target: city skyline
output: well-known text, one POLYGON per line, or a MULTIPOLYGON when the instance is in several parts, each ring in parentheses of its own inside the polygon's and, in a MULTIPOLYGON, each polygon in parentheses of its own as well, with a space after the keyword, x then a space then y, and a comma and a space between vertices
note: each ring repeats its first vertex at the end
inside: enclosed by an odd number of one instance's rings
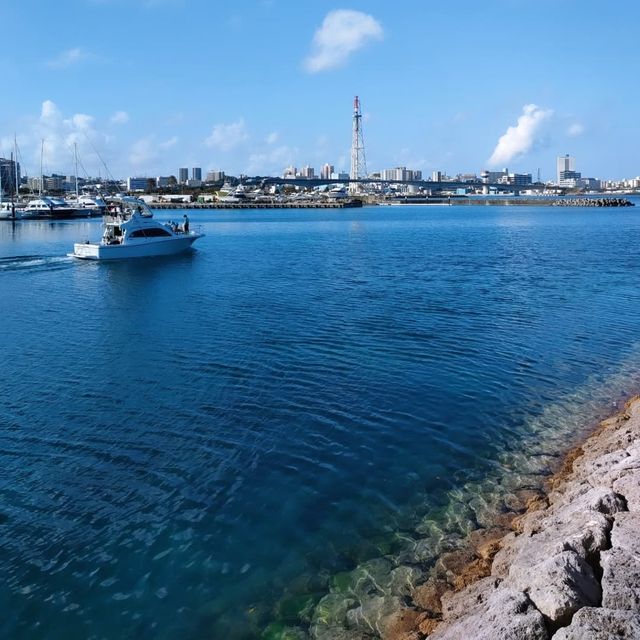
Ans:
POLYGON ((629 178, 640 174, 635 152, 640 136, 633 109, 639 91, 627 80, 639 57, 633 45, 632 3, 620 3, 613 13, 596 2, 555 4, 543 1, 533 7, 516 0, 501 0, 482 7, 462 1, 455 15, 443 7, 414 3, 351 2, 342 10, 326 3, 312 8, 278 0, 254 0, 223 8, 185 0, 149 0, 128 4, 121 0, 74 0, 64 9, 74 14, 74 24, 62 18, 61 7, 34 1, 8 3, 2 10, 8 25, 5 85, 19 87, 12 99, 1 104, 0 156, 10 156, 15 131, 25 174, 39 175, 41 139, 45 140, 44 171, 73 173, 73 142, 77 143, 86 175, 168 175, 183 167, 219 168, 230 174, 279 175, 288 166, 334 164, 336 171, 349 171, 352 97, 361 96, 364 134, 369 171, 402 165, 429 175, 436 170, 451 174, 503 169, 535 174, 539 167, 543 181, 555 178, 557 156, 578 157, 582 174, 607 179, 629 178), (54 23, 56 38, 46 37, 54 23))

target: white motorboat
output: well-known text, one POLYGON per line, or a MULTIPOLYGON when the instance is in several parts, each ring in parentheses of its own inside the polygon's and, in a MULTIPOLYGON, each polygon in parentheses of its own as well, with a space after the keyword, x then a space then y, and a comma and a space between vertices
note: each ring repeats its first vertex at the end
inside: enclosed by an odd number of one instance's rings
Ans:
POLYGON ((20 219, 22 216, 22 212, 16 208, 15 203, 3 201, 2 202, 0 198, 0 220, 11 220, 20 219))
POLYGON ((108 213, 104 215, 104 229, 101 241, 97 243, 86 242, 74 244, 74 252, 67 255, 77 258, 91 260, 112 260, 171 255, 188 250, 197 239, 201 238, 204 234, 189 230, 171 223, 161 223, 153 219, 153 214, 142 200, 129 196, 110 199, 108 213))
POLYGON ((48 218, 65 219, 77 217, 84 214, 76 208, 71 206, 65 201, 59 198, 55 198, 46 196, 42 196, 28 202, 23 211, 25 217, 35 217, 48 218))

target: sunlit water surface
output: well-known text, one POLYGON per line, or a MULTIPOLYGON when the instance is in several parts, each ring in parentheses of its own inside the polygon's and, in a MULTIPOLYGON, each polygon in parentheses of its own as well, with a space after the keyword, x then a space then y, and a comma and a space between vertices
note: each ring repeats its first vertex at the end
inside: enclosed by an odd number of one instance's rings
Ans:
MULTIPOLYGON (((107 264, 76 262, 66 256, 74 241, 99 237, 100 221, 0 223, 0 564, 0 636, 31 639, 132 638, 254 639, 287 626, 307 632, 317 602, 336 589, 335 577, 373 559, 426 571, 436 554, 491 517, 513 489, 538 484, 563 452, 591 424, 640 387, 640 209, 573 209, 497 207, 381 207, 356 210, 197 211, 190 216, 207 234, 191 253, 176 257, 107 264)), ((158 219, 181 218, 182 212, 157 212, 158 219)))

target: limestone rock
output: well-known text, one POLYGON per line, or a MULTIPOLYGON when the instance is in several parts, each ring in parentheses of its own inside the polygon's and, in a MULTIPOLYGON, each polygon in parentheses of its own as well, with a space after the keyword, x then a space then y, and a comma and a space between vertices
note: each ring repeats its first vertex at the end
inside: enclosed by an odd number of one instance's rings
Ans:
POLYGON ((573 490, 567 491, 561 499, 553 506, 553 519, 565 519, 569 516, 574 513, 586 511, 593 511, 607 515, 612 515, 621 511, 627 511, 627 506, 624 500, 614 491, 610 487, 600 486, 593 487, 587 483, 583 484, 574 485, 573 490))
POLYGON ((614 548, 601 554, 601 563, 603 571, 602 584, 603 595, 602 600, 602 606, 609 608, 631 610, 640 610, 640 558, 623 549, 614 548))
POLYGON ((617 513, 611 535, 611 549, 601 554, 603 601, 603 606, 611 608, 624 609, 638 609, 640 605, 640 539, 638 535, 640 528, 640 512, 635 512, 617 513))
POLYGON ((458 592, 448 592, 444 593, 441 599, 443 620, 450 622, 467 615, 481 611, 485 609, 488 601, 500 584, 501 579, 493 577, 486 577, 471 585, 462 591, 458 592))
MULTIPOLYGON (((510 586, 527 592, 535 605, 544 616, 554 623, 565 624, 569 622, 573 614, 583 606, 594 606, 600 603, 601 589, 591 567, 579 554, 572 550, 562 552, 535 563, 521 562, 522 558, 518 558, 518 564, 514 564, 510 567, 508 582, 510 586)), ((529 559, 533 561, 533 555, 528 555, 529 559)))
POLYGON ((629 511, 640 511, 640 474, 627 473, 615 481, 612 488, 625 499, 629 511))
POLYGON ((610 640, 614 638, 633 640, 640 638, 640 613, 636 612, 598 608, 585 607, 579 610, 574 616, 569 626, 561 629, 553 636, 553 640, 610 640))
POLYGON ((459 640, 467 638, 477 640, 545 640, 549 638, 542 615, 535 608, 524 593, 505 588, 499 587, 488 598, 474 613, 457 619, 448 625, 440 625, 433 634, 429 636, 429 640, 459 640))
POLYGON ((624 512, 616 515, 611 533, 611 547, 617 549, 621 549, 626 551, 633 555, 640 556, 640 539, 639 535, 640 529, 640 512, 624 512))

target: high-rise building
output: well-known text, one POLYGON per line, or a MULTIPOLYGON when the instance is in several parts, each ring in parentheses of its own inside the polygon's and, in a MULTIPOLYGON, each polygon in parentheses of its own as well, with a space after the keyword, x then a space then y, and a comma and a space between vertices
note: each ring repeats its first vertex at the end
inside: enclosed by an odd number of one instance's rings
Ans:
POLYGON ((184 184, 187 182, 188 178, 188 168, 179 168, 179 176, 178 181, 180 184, 184 184))
POLYGON ((566 172, 575 172, 575 159, 567 154, 564 156, 557 157, 557 168, 556 175, 557 179, 556 181, 559 185, 562 179, 561 173, 566 172))
POLYGON ((412 170, 405 167, 398 167, 391 169, 386 169, 380 172, 380 176, 382 180, 397 181, 417 181, 422 180, 422 172, 419 170, 412 170))
POLYGON ((225 177, 225 172, 221 170, 209 170, 206 176, 206 182, 217 182, 224 181, 225 177))
POLYGON ((20 165, 13 160, 0 158, 0 175, 2 190, 5 194, 15 193, 16 189, 16 172, 19 185, 20 181, 20 165))
POLYGON ((325 164, 321 167, 320 174, 321 179, 329 179, 331 178, 331 174, 334 173, 334 166, 329 164, 325 164))
POLYGON ((289 166, 284 170, 282 178, 295 178, 297 174, 297 168, 294 166, 289 166))
POLYGON ((314 168, 308 165, 300 169, 300 177, 306 178, 309 179, 313 179, 315 176, 315 172, 314 168))
POLYGON ((192 170, 192 174, 191 176, 192 180, 196 180, 201 181, 202 179, 202 169, 199 167, 193 167, 192 170))

